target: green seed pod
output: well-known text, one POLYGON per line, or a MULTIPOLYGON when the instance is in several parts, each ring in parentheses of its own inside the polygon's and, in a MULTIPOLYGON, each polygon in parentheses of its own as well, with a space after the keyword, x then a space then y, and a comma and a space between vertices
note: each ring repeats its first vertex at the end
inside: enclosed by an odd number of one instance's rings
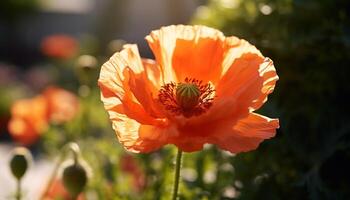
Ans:
POLYGON ((84 188, 87 183, 87 173, 84 167, 79 164, 80 163, 74 163, 76 164, 72 164, 66 167, 63 172, 63 183, 65 187, 71 195, 72 197, 76 197, 82 192, 84 188))
POLYGON ((26 148, 22 147, 17 147, 19 148, 15 148, 13 152, 13 156, 11 160, 10 161, 10 166, 12 174, 19 180, 21 179, 27 170, 29 165, 29 161, 31 160, 31 155, 29 151, 26 148))
POLYGON ((198 101, 200 97, 201 93, 197 85, 190 83, 179 83, 176 89, 176 98, 177 102, 181 107, 183 109, 187 111, 192 109, 196 106, 198 105, 198 101))

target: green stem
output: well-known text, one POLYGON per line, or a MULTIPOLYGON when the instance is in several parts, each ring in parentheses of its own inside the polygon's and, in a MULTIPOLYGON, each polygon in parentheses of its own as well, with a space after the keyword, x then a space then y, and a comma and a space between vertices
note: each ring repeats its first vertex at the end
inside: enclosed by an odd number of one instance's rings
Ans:
POLYGON ((21 190, 21 181, 19 178, 17 181, 17 187, 16 196, 16 200, 21 200, 21 195, 22 197, 21 193, 22 195, 21 190))
POLYGON ((176 159, 175 174, 174 178, 173 193, 172 200, 176 200, 177 198, 178 191, 179 185, 180 173, 182 157, 182 152, 179 148, 178 150, 176 159))

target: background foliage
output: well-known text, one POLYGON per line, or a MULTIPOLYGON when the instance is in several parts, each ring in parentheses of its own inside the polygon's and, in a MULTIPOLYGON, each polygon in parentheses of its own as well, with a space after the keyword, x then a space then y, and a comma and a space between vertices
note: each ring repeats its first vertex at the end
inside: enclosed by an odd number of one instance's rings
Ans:
POLYGON ((192 23, 199 24, 204 24, 218 28, 228 35, 236 35, 249 41, 257 46, 262 52, 273 60, 280 78, 275 91, 262 112, 276 115, 280 118, 281 126, 277 138, 264 143, 258 151, 239 155, 233 159, 236 172, 236 179, 241 180, 243 185, 239 199, 346 199, 350 198, 349 188, 350 184, 350 151, 349 100, 350 88, 348 81, 350 54, 350 2, 345 0, 239 0, 235 1, 215 0, 209 0, 206 7, 200 7, 192 23))

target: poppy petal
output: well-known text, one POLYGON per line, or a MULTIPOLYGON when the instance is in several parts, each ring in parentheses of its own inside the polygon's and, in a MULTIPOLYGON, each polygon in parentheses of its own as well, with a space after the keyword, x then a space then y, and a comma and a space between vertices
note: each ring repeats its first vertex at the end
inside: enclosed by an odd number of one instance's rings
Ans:
POLYGON ((149 81, 146 73, 144 72, 137 74, 136 74, 131 70, 127 70, 129 74, 129 79, 128 83, 131 91, 143 107, 147 113, 151 115, 153 117, 159 118, 164 116, 161 111, 160 105, 156 99, 158 93, 158 89, 149 81))
POLYGON ((215 83, 219 80, 221 72, 221 62, 223 58, 225 49, 223 43, 225 37, 221 32, 215 29, 204 26, 192 26, 178 25, 176 26, 168 26, 152 32, 146 38, 158 62, 161 66, 166 82, 179 82, 184 81, 185 78, 195 78, 207 82, 211 81, 215 83))
POLYGON ((186 138, 182 137, 182 139, 175 140, 173 143, 175 145, 180 149, 185 152, 192 152, 197 151, 203 149, 203 147, 205 143, 210 143, 205 139, 207 138, 199 137, 188 137, 186 138))
POLYGON ((264 140, 275 136, 276 130, 279 126, 279 122, 278 119, 271 119, 261 115, 254 113, 250 113, 246 118, 242 119, 235 125, 231 131, 225 131, 220 134, 216 134, 214 139, 214 144, 218 145, 219 147, 232 153, 237 153, 250 151, 256 149, 260 143, 264 140))
POLYGON ((135 143, 139 137, 138 134, 138 130, 141 124, 125 115, 115 112, 109 112, 110 117, 112 121, 112 126, 116 133, 117 137, 119 141, 124 147, 125 148, 130 151, 137 152, 139 152, 133 149, 135 143))
MULTIPOLYGON (((255 54, 245 54, 238 58, 237 58, 216 86, 216 96, 213 102, 213 106, 205 113, 201 116, 188 119, 184 129, 195 130, 208 130, 203 127, 210 126, 214 123, 229 123, 231 127, 240 119, 247 116, 249 113, 253 100, 257 99, 261 93, 261 89, 263 85, 263 78, 259 76, 259 65, 263 62, 263 58, 255 54)), ((194 131, 202 135, 201 131, 194 131)), ((215 134, 213 130, 209 132, 215 134)))
POLYGON ((11 115, 16 118, 16 117, 21 118, 31 124, 34 129, 36 132, 41 133, 47 126, 48 119, 47 112, 48 109, 46 99, 41 95, 39 95, 35 97, 30 99, 24 99, 16 101, 11 108, 11 115))
POLYGON ((275 85, 279 78, 277 75, 275 68, 271 59, 267 58, 265 58, 264 63, 260 65, 259 72, 263 79, 263 87, 261 88, 261 92, 259 97, 255 100, 254 101, 252 106, 253 110, 256 110, 260 108, 267 100, 267 96, 272 93, 275 87, 275 85))
POLYGON ((124 50, 119 53, 114 54, 109 61, 102 66, 98 83, 101 90, 101 98, 107 111, 109 111, 110 117, 114 111, 115 112, 121 111, 115 108, 122 106, 123 114, 143 124, 152 124, 157 123, 157 120, 150 115, 155 113, 148 113, 147 111, 151 104, 146 104, 142 105, 142 103, 152 103, 153 101, 147 98, 151 98, 148 93, 152 93, 151 85, 152 85, 145 75, 141 76, 141 80, 138 79, 135 74, 141 74, 145 72, 136 45, 125 45, 124 50), (138 89, 135 87, 142 85, 143 82, 147 88, 138 89))
POLYGON ((279 126, 279 120, 277 119, 272 119, 262 115, 255 113, 250 113, 246 118, 239 120, 237 124, 232 128, 238 132, 240 136, 251 137, 259 137, 257 138, 267 139, 275 136, 276 130, 279 126))
POLYGON ((14 139, 16 141, 24 145, 30 145, 34 143, 39 139, 40 135, 33 127, 34 126, 27 121, 23 119, 15 117, 10 120, 8 124, 8 129, 11 135, 14 139))
POLYGON ((145 153, 157 150, 168 143, 168 138, 175 134, 176 130, 173 128, 169 127, 165 128, 166 127, 162 128, 156 126, 146 125, 141 125, 139 129, 139 138, 136 143, 134 147, 137 150, 141 152, 145 153))
POLYGON ((150 59, 142 59, 142 63, 144 67, 145 71, 146 74, 148 79, 156 88, 160 88, 163 84, 163 78, 161 74, 160 67, 154 60, 150 59))
POLYGON ((30 99, 24 99, 16 101, 11 107, 11 118, 8 124, 8 128, 9 132, 14 139, 19 142, 25 145, 29 145, 34 143, 46 129, 48 124, 48 118, 47 111, 48 111, 46 99, 41 95, 39 95, 30 99))
POLYGON ((230 118, 234 122, 241 118, 246 116, 250 111, 254 100, 258 99, 262 96, 262 92, 264 85, 264 77, 260 75, 260 69, 265 65, 264 58, 258 55, 259 54, 246 53, 239 58, 235 59, 230 68, 226 72, 224 76, 221 79, 216 87, 216 94, 217 96, 212 107, 209 114, 215 116, 219 116, 221 119, 226 118, 230 118))
POLYGON ((245 90, 252 84, 253 84, 257 81, 261 81, 262 79, 260 76, 259 71, 260 65, 263 63, 264 59, 260 56, 256 54, 247 53, 238 58, 234 61, 229 69, 225 73, 216 87, 216 95, 220 98, 225 98, 238 95, 244 92, 250 92, 245 90))
POLYGON ((264 58, 260 51, 256 47, 252 45, 248 42, 242 39, 233 36, 231 37, 227 37, 225 40, 226 45, 229 46, 229 49, 226 53, 222 63, 222 69, 223 76, 233 67, 233 63, 242 58, 242 56, 251 55, 256 55, 262 58, 261 61, 264 59, 262 63, 260 64, 259 69, 259 74, 263 79, 263 87, 261 88, 261 92, 260 96, 256 99, 251 107, 254 111, 255 110, 259 109, 266 101, 269 94, 273 92, 276 83, 278 79, 275 68, 271 59, 267 58, 264 58))
POLYGON ((60 123, 67 122, 73 119, 77 114, 79 110, 79 102, 77 97, 72 93, 66 90, 57 87, 51 86, 50 85, 43 93, 43 94, 47 101, 48 107, 48 114, 50 118, 50 120, 56 123, 60 123))
POLYGON ((140 152, 145 153, 157 150, 158 149, 167 144, 168 140, 167 138, 172 134, 170 130, 174 130, 175 129, 158 128, 160 127, 149 125, 143 125, 125 115, 117 113, 114 113, 112 117, 113 117, 113 128, 116 132, 117 137, 121 144, 128 150, 136 153, 140 152))

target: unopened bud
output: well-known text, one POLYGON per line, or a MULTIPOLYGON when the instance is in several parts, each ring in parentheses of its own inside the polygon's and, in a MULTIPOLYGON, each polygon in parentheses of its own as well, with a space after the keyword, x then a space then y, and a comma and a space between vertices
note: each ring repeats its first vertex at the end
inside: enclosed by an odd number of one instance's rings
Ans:
POLYGON ((83 55, 79 57, 77 61, 77 67, 85 70, 94 69, 96 68, 98 63, 97 59, 93 56, 89 55, 83 55))
POLYGON ((81 84, 84 84, 91 85, 93 81, 93 85, 94 84, 96 83, 94 82, 98 76, 97 65, 98 67, 98 61, 94 56, 88 55, 81 55, 77 60, 76 73, 81 84))
POLYGON ((82 192, 84 188, 87 183, 87 173, 84 167, 77 162, 66 167, 63 172, 63 183, 65 187, 71 195, 72 197, 76 197, 82 192))
POLYGON ((124 45, 126 44, 126 41, 119 39, 115 39, 117 40, 113 40, 109 42, 108 47, 109 52, 107 53, 114 54, 116 52, 118 52, 122 50, 124 45))
POLYGON ((27 170, 29 165, 29 161, 31 160, 31 155, 29 151, 26 148, 22 147, 16 147, 13 152, 13 156, 10 162, 10 166, 12 174, 19 180, 21 179, 27 170))

